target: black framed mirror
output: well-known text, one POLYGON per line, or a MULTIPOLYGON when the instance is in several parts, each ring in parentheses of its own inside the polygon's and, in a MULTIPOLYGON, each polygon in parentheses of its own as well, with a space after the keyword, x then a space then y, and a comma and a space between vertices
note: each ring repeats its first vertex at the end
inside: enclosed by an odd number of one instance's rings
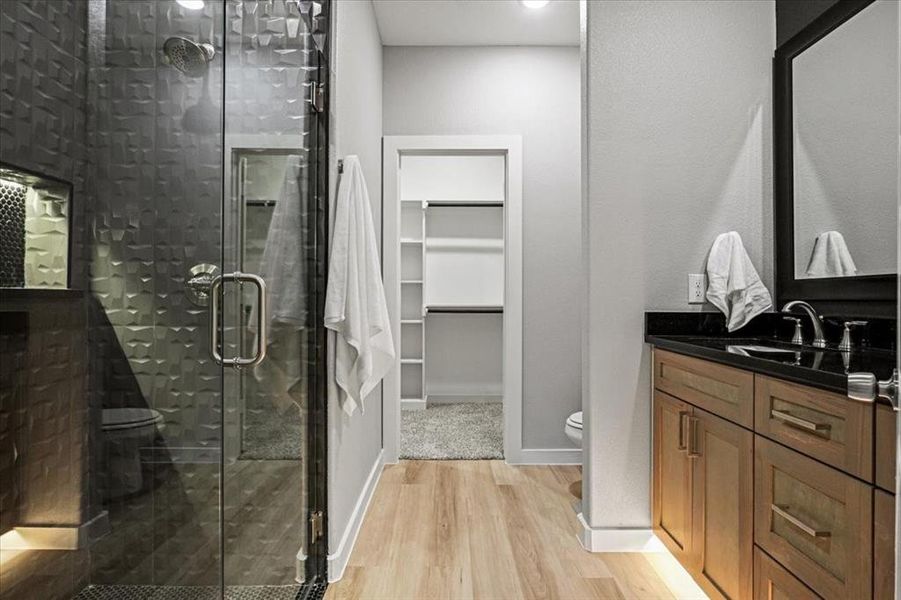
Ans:
POLYGON ((778 304, 799 298, 814 303, 822 312, 894 317, 897 294, 897 212, 899 177, 899 131, 901 116, 899 101, 899 3, 895 0, 842 0, 777 49, 774 60, 774 147, 776 295, 778 304))

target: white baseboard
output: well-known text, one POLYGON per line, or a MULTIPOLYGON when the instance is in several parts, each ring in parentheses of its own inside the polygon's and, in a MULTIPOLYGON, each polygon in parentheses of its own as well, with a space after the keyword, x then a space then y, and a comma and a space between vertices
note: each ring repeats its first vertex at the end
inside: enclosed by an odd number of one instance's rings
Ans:
POLYGON ((401 410, 423 410, 427 408, 426 400, 422 399, 401 399, 401 410))
POLYGON ((589 552, 600 553, 644 552, 665 552, 666 548, 650 528, 591 528, 586 522, 582 513, 578 513, 578 518, 583 531, 577 536, 582 547, 589 552))
POLYGON ((506 463, 514 465, 582 465, 582 450, 578 448, 558 448, 556 449, 522 449, 517 453, 512 456, 506 456, 506 463))
POLYGON ((382 449, 378 455, 359 497, 336 550, 328 555, 328 582, 335 582, 342 578, 370 502, 379 480, 384 466, 384 453, 382 449))

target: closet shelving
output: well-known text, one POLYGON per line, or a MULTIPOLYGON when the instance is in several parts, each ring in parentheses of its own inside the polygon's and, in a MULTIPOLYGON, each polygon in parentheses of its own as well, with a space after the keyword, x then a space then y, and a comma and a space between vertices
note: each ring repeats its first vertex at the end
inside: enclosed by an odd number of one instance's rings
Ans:
POLYGON ((424 408, 428 402, 499 401, 502 396, 502 345, 503 337, 505 166, 504 156, 477 155, 420 156, 402 165, 400 209, 401 297, 401 399, 405 408, 424 408))

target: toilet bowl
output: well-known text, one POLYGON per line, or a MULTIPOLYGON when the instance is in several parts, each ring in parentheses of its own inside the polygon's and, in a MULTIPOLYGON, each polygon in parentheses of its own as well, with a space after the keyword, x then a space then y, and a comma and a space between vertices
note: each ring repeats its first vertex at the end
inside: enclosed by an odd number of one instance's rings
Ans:
POLYGON ((583 424, 582 420, 583 414, 581 410, 572 414, 567 418, 564 429, 566 435, 573 443, 576 447, 581 447, 582 443, 582 436, 583 424))
POLYGON ((163 429, 162 416, 159 412, 146 408, 112 408, 102 410, 102 425, 105 465, 105 479, 102 485, 103 494, 106 499, 112 499, 130 495, 141 491, 144 487, 141 459, 141 449, 153 446, 156 435, 163 429))

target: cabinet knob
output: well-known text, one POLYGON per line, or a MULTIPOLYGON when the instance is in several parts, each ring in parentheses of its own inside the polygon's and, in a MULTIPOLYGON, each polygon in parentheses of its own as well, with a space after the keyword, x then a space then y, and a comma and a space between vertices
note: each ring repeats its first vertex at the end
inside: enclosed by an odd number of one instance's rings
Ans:
POLYGON ((878 398, 888 400, 896 412, 899 408, 898 398, 899 376, 898 369, 894 369, 892 377, 880 382, 873 373, 863 372, 850 373, 847 377, 847 398, 857 401, 871 403, 878 398))

